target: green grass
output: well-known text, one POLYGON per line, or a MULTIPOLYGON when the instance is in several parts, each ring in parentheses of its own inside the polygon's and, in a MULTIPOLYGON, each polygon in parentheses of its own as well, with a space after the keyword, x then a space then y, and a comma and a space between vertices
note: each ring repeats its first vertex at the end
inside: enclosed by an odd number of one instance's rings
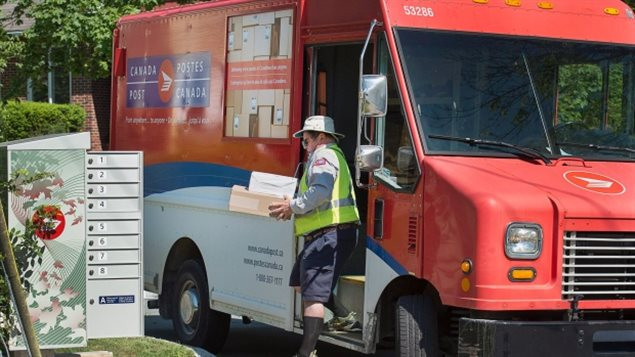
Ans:
POLYGON ((158 356, 173 357, 192 357, 196 355, 190 349, 172 342, 157 339, 148 337, 143 337, 139 338, 122 338, 100 339, 89 339, 87 347, 82 348, 62 349, 56 349, 55 354, 93 351, 107 351, 112 352, 114 357, 154 357, 158 356))

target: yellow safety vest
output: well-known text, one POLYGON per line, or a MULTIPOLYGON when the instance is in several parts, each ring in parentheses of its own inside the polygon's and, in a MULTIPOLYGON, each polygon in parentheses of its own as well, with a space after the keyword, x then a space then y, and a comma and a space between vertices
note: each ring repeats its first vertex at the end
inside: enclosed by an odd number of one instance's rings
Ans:
MULTIPOLYGON (((306 214, 302 215, 297 215, 295 219, 295 235, 300 236, 324 227, 331 226, 337 224, 351 222, 358 222, 360 219, 358 210, 356 206, 353 184, 345 158, 340 148, 334 145, 327 148, 334 151, 338 160, 339 166, 339 171, 334 183, 330 203, 326 209, 321 210, 317 208, 306 214)), ((299 189, 299 196, 308 190, 307 181, 307 167, 301 179, 299 189)))

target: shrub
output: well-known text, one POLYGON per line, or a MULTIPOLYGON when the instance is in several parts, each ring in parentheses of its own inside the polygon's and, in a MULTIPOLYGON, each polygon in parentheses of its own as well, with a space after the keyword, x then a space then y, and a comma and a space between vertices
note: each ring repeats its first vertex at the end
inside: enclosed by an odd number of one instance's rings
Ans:
POLYGON ((57 133, 76 132, 80 131, 83 127, 85 119, 85 111, 80 107, 76 105, 60 104, 53 104, 36 102, 16 101, 10 101, 0 108, 0 141, 8 141, 50 134, 57 133))

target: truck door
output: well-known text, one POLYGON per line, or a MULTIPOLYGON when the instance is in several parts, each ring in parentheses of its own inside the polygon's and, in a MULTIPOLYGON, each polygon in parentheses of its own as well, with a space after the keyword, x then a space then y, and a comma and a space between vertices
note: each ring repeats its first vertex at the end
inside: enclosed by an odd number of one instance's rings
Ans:
POLYGON ((386 75, 388 80, 388 108, 386 116, 375 120, 374 143, 384 148, 384 167, 373 174, 372 181, 375 185, 369 192, 368 202, 371 222, 369 222, 369 249, 373 251, 399 275, 417 271, 423 246, 418 242, 421 230, 421 190, 417 188, 421 177, 421 173, 413 146, 413 133, 408 124, 404 109, 405 97, 398 87, 392 60, 384 35, 378 37, 377 62, 379 73, 386 75))

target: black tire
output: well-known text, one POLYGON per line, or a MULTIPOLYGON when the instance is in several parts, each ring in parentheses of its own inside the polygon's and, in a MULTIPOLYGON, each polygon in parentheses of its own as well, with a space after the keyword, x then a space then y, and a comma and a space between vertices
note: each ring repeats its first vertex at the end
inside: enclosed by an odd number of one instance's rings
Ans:
POLYGON ((231 315, 216 311, 209 308, 209 291, 206 276, 201 263, 194 260, 187 260, 181 266, 178 273, 173 295, 174 313, 172 320, 174 329, 180 341, 184 344, 203 348, 212 353, 218 353, 223 347, 228 335, 231 315))
POLYGON ((422 294, 420 295, 409 295, 400 297, 397 301, 395 316, 395 355, 401 357, 435 357, 440 356, 438 336, 438 325, 436 303, 429 295, 422 294))

